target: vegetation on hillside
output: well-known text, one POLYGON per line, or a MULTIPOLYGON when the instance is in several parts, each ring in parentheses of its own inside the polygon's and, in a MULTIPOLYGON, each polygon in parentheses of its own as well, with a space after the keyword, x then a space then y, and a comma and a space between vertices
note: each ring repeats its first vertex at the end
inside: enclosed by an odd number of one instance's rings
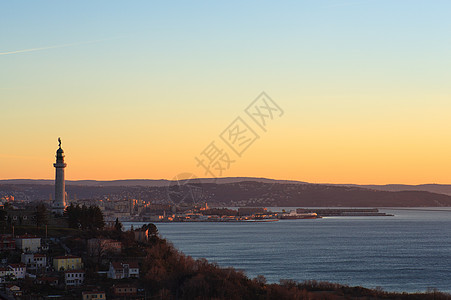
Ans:
MULTIPOLYGON (((85 285, 77 289, 58 289, 58 293, 63 294, 66 299, 79 299, 81 291, 93 286, 99 290, 104 290, 108 297, 112 296, 111 285, 125 283, 137 286, 148 299, 182 300, 187 299, 246 299, 265 300, 274 299, 281 300, 288 299, 309 300, 324 299, 402 299, 422 299, 451 300, 451 295, 434 291, 412 294, 386 292, 380 289, 368 289, 361 287, 352 287, 324 282, 308 281, 299 283, 291 280, 281 280, 279 284, 267 283, 263 275, 252 279, 247 277, 242 271, 221 267, 204 259, 194 259, 181 253, 169 242, 159 236, 157 227, 153 224, 144 225, 140 230, 148 230, 149 236, 147 241, 136 241, 134 231, 124 231, 119 221, 105 229, 102 212, 96 207, 68 206, 65 215, 71 228, 60 228, 60 230, 49 231, 50 235, 56 238, 54 243, 49 248, 48 256, 61 255, 69 248, 72 254, 82 256, 86 274, 85 285), (110 261, 136 261, 140 267, 140 279, 109 280, 101 271, 107 271, 110 261), (121 252, 112 252, 106 249, 100 249, 96 252, 88 251, 88 240, 93 238, 114 240, 122 243, 121 252)), ((23 283, 24 293, 33 299, 33 297, 55 293, 55 289, 34 284, 27 278, 23 283)), ((41 229, 35 225, 17 227, 18 230, 38 233, 41 229)), ((14 257, 14 252, 7 258, 19 261, 19 253, 14 257)), ((37 214, 40 208, 36 208, 37 214)))
MULTIPOLYGON (((422 299, 451 300, 451 295, 435 291, 414 294, 386 292, 380 289, 368 289, 361 287, 352 287, 325 282, 308 281, 299 283, 291 280, 281 280, 279 284, 267 283, 263 276, 259 276, 253 279, 248 278, 243 272, 230 267, 226 269, 204 259, 194 259, 177 250, 172 244, 158 235, 157 227, 153 224, 144 225, 141 229, 149 229, 149 239, 147 243, 135 242, 132 231, 119 231, 114 227, 109 230, 99 231, 83 231, 79 239, 69 238, 73 244, 80 244, 80 240, 94 237, 113 238, 122 242, 124 251, 117 257, 122 259, 131 258, 140 263, 140 278, 134 282, 145 290, 147 297, 151 298, 172 300, 197 299, 250 299, 261 300, 308 299, 312 300, 343 299, 422 299)), ((106 290, 112 281, 98 278, 92 282, 103 285, 106 290)), ((87 264, 98 271, 98 264, 87 264)), ((88 274, 94 274, 94 270, 88 270, 88 274)), ((120 282, 130 283, 130 280, 124 280, 120 282)))
MULTIPOLYGON (((213 205, 226 207, 243 206, 284 207, 284 206, 331 207, 337 206, 346 207, 429 207, 451 206, 451 196, 443 194, 424 191, 385 191, 355 186, 343 186, 320 184, 269 183, 249 181, 219 184, 211 183, 198 184, 193 182, 190 187, 198 187, 201 196, 199 200, 213 205)), ((152 202, 165 201, 168 197, 167 187, 163 186, 154 187, 144 186, 96 186, 66 185, 68 194, 75 195, 80 199, 123 199, 125 196, 152 202)), ((15 195, 19 198, 33 200, 44 199, 54 190, 54 185, 24 184, 0 184, 0 193, 15 195)))
POLYGON ((90 229, 90 230, 97 229, 102 229, 105 225, 103 214, 98 206, 90 206, 88 207, 84 205, 83 206, 75 205, 71 204, 71 205, 67 207, 64 213, 67 218, 68 224, 69 227, 83 230, 90 229))

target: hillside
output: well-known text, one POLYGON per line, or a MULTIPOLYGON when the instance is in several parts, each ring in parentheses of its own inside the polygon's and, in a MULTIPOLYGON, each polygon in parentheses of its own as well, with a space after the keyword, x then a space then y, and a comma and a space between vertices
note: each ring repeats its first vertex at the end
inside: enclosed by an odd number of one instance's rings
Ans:
POLYGON ((451 185, 432 184, 412 185, 392 184, 387 185, 362 185, 358 187, 360 187, 373 189, 385 191, 426 191, 434 193, 444 194, 447 195, 451 195, 451 185))
MULTIPOLYGON (((125 179, 123 180, 100 181, 96 180, 66 180, 66 185, 95 186, 145 186, 152 187, 165 186, 178 183, 179 182, 186 182, 187 180, 182 180, 150 179, 125 179)), ((266 183, 282 183, 301 184, 305 184, 306 182, 290 180, 279 180, 263 178, 247 177, 226 177, 222 178, 198 178, 188 179, 192 183, 215 183, 220 184, 233 183, 247 181, 252 181, 266 183)), ((11 184, 46 185, 55 183, 53 179, 10 179, 6 180, 0 180, 0 185, 7 184, 11 184)))
MULTIPOLYGON (((406 191, 392 192, 373 189, 345 186, 313 184, 267 183, 255 181, 243 181, 239 182, 219 184, 215 183, 195 183, 179 188, 175 185, 157 186, 103 186, 67 185, 66 189, 69 200, 80 199, 104 199, 119 200, 129 198, 135 198, 160 203, 179 203, 183 197, 188 199, 182 200, 187 203, 192 203, 194 194, 194 202, 207 202, 212 206, 262 206, 269 207, 273 206, 322 207, 442 207, 451 206, 451 196, 423 191, 406 191)), ((49 199, 54 191, 53 184, 0 184, 0 196, 12 195, 18 200, 27 200, 32 201, 49 199)))
MULTIPOLYGON (((136 186, 149 187, 165 187, 169 185, 175 185, 180 182, 184 183, 184 180, 179 181, 162 179, 126 179, 122 180, 101 181, 93 180, 66 180, 66 185, 71 185, 97 187, 117 187, 121 186, 130 187, 136 186)), ((451 195, 451 185, 437 184, 408 185, 402 184, 372 185, 343 184, 315 184, 322 185, 344 187, 352 187, 392 192, 409 191, 421 191, 447 195, 451 195)), ((291 180, 280 180, 263 178, 249 177, 227 177, 223 178, 197 178, 188 180, 192 183, 210 184, 208 183, 225 184, 236 183, 248 181, 272 184, 308 184, 307 182, 291 180)), ((55 180, 45 179, 11 179, 9 180, 0 180, 0 185, 7 185, 11 184, 18 185, 52 185, 55 180)))

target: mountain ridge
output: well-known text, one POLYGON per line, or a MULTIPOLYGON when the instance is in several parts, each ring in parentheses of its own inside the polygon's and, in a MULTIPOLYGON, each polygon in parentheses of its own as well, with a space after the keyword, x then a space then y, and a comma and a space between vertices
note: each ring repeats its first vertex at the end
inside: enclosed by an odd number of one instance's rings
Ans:
MULTIPOLYGON (((107 186, 111 187, 116 186, 124 186, 128 187, 133 186, 160 187, 176 184, 179 182, 184 183, 188 181, 194 183, 212 183, 223 184, 250 181, 253 182, 272 183, 287 184, 312 184, 330 186, 343 186, 356 187, 375 190, 392 192, 409 191, 422 191, 440 194, 449 195, 451 196, 451 184, 421 184, 417 185, 399 184, 370 185, 348 184, 318 183, 312 183, 294 180, 282 180, 259 177, 224 177, 222 178, 199 178, 175 180, 161 179, 131 179, 109 180, 66 180, 66 185, 97 186, 107 186)), ((54 184, 54 180, 50 179, 7 179, 5 180, 0 180, 0 185, 5 184, 34 184, 39 185, 54 184)))
MULTIPOLYGON (((402 207, 451 207, 451 195, 439 194, 426 191, 384 191, 354 186, 311 184, 265 182, 253 181, 237 181, 229 183, 206 183, 199 180, 185 184, 175 181, 167 181, 165 186, 144 186, 140 185, 122 186, 118 185, 112 186, 70 184, 66 186, 67 198, 71 200, 83 199, 120 201, 126 199, 140 199, 157 204, 197 204, 206 202, 213 207, 247 207, 251 206, 268 207, 402 207)), ((0 184, 0 196, 12 196, 19 201, 48 201, 54 193, 54 184, 15 184, 0 184)))

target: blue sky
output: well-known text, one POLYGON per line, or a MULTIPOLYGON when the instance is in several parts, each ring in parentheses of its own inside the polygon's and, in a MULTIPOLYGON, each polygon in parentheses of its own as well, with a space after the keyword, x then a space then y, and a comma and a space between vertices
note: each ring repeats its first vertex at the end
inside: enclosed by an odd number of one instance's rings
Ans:
MULTIPOLYGON (((234 118, 263 89, 280 102, 287 114, 268 135, 228 176, 262 176, 316 181, 373 183, 386 181, 409 182, 451 181, 446 171, 451 162, 446 153, 451 150, 448 117, 451 107, 451 38, 449 34, 451 5, 449 1, 350 1, 177 1, 167 2, 145 1, 35 1, 4 2, 0 6, 0 92, 4 122, 10 129, 0 135, 10 146, 0 153, 4 166, 0 177, 49 177, 44 163, 55 136, 64 135, 67 144, 82 153, 76 162, 79 167, 88 160, 86 147, 78 150, 76 145, 95 143, 100 137, 118 161, 126 161, 127 151, 123 145, 137 144, 144 153, 154 153, 156 157, 146 161, 144 170, 153 169, 149 173, 137 170, 139 163, 121 165, 107 173, 92 173, 95 178, 140 177, 144 178, 169 177, 179 168, 191 170, 192 158, 234 118), (21 173, 12 167, 21 163, 19 158, 28 143, 34 143, 41 163, 34 163, 32 171, 21 173), (421 176, 414 177, 406 169, 411 158, 402 154, 409 151, 422 161, 421 176), (307 145, 318 144, 318 149, 305 150, 304 144, 292 140, 303 140, 307 145), (419 141, 427 141, 435 154, 428 153, 419 141), (323 149, 334 150, 327 157, 315 155, 323 149), (344 165, 354 165, 345 176, 339 171, 344 165), (284 149, 290 149, 285 162, 278 161, 284 149), (271 162, 265 168, 258 165, 261 159, 271 162), (283 149, 272 149, 275 143, 283 144, 283 149), (163 158, 167 149, 174 149, 170 156, 163 158), (373 163, 375 153, 381 153, 380 159, 373 163), (296 155, 306 150, 305 159, 296 155)), ((73 173, 74 179, 84 177, 81 167, 73 173)), ((106 167, 112 155, 99 163, 106 167)))

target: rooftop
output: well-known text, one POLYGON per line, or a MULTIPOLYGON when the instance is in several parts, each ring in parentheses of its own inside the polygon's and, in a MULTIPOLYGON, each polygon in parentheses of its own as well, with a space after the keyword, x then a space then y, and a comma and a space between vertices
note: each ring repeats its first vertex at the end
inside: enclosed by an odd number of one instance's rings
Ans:
POLYGON ((125 266, 123 265, 128 265, 130 269, 131 268, 139 268, 139 266, 137 262, 111 262, 112 266, 117 270, 117 269, 121 269, 125 266))
POLYGON ((69 271, 65 271, 65 273, 85 273, 85 271, 83 270, 67 270, 69 271))
POLYGON ((9 267, 14 268, 26 267, 26 265, 21 263, 16 263, 18 264, 8 264, 9 267))
POLYGON ((53 258, 55 259, 77 259, 82 257, 71 255, 66 255, 64 256, 59 256, 53 258))
POLYGON ((40 240, 40 237, 34 236, 36 235, 24 234, 26 235, 21 235, 16 237, 16 238, 21 239, 37 239, 39 238, 40 240))

